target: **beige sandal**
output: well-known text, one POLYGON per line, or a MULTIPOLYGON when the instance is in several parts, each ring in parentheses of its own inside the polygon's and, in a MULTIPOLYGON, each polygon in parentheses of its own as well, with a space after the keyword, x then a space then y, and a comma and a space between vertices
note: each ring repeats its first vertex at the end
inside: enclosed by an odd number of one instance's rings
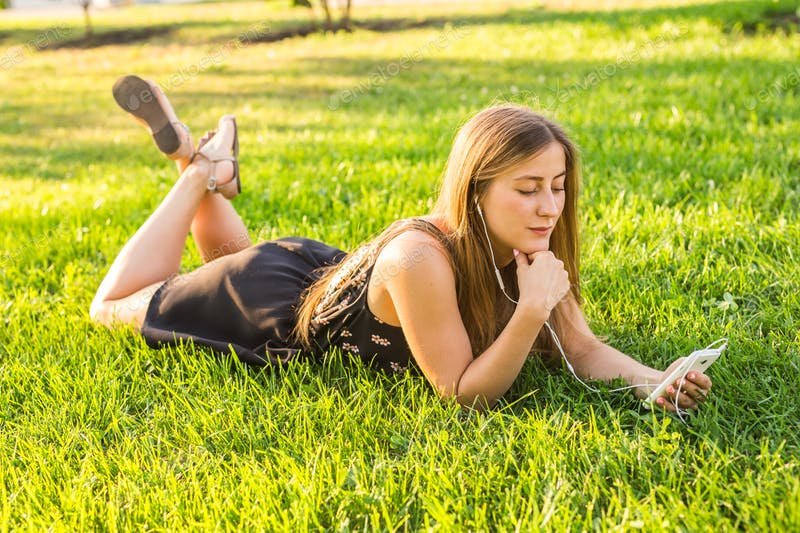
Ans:
POLYGON ((238 158, 239 147, 238 140, 238 131, 234 115, 226 115, 220 118, 217 130, 206 135, 200 142, 195 153, 192 157, 192 161, 199 154, 209 160, 211 165, 207 186, 207 190, 221 193, 224 197, 230 199, 238 195, 241 191, 238 158), (218 186, 217 168, 217 164, 223 161, 230 161, 233 166, 233 175, 230 181, 218 186), (227 129, 225 123, 228 119, 232 122, 233 138, 230 147, 212 145, 212 141, 221 133, 227 129))

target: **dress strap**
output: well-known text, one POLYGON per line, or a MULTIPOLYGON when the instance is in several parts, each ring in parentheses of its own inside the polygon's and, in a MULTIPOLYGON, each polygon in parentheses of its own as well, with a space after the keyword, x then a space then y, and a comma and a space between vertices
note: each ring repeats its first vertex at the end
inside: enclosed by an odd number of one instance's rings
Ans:
POLYGON ((444 237, 448 236, 439 228, 439 227, 427 220, 421 218, 413 217, 412 218, 408 220, 415 220, 421 222, 434 229, 436 233, 444 237))

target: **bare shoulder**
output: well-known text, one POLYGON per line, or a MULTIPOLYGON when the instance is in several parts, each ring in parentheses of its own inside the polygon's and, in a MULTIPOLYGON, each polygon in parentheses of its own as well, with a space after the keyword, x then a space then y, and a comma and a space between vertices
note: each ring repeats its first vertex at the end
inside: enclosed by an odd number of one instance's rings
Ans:
POLYGON ((441 273, 446 269, 454 276, 448 257, 448 253, 438 239, 432 235, 422 230, 408 230, 398 235, 385 245, 376 259, 375 271, 384 274, 388 274, 399 269, 409 270, 413 273, 426 271, 432 269, 441 273))
POLYGON ((455 294, 455 276, 447 255, 441 244, 431 235, 421 230, 409 230, 398 235, 385 245, 376 258, 369 284, 367 299, 369 307, 377 317, 393 326, 400 326, 399 318, 392 293, 405 292, 397 287, 401 284, 412 285, 422 281, 433 282, 438 285, 452 286, 455 294))
POLYGON ((432 385, 444 396, 455 395, 460 377, 473 358, 469 339, 460 314, 457 299, 455 275, 446 251, 437 238, 422 230, 409 230, 400 234, 385 246, 381 253, 383 266, 379 272, 380 278, 397 319, 414 357, 420 368, 432 385))
MULTIPOLYGON (((386 244, 376 260, 375 270, 380 272, 384 269, 411 268, 415 272, 432 267, 442 271, 446 268, 454 275, 450 266, 449 255, 440 241, 434 236, 428 232, 416 229, 409 229, 399 234, 386 244), (422 268, 413 268, 418 266, 422 268)), ((446 225, 439 217, 429 216, 418 217, 431 223, 443 232, 448 233, 446 225)))

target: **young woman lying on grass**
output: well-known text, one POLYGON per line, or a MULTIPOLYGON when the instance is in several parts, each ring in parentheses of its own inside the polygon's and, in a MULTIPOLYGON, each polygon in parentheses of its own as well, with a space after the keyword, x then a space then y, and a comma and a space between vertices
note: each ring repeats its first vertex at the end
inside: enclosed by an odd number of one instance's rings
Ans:
MULTIPOLYGON (((460 129, 452 148, 436 205, 429 215, 396 221, 374 239, 349 253, 307 237, 287 237, 252 245, 246 229, 229 200, 239 192, 237 125, 232 116, 221 117, 217 131, 208 133, 194 149, 188 129, 178 119, 163 92, 153 83, 131 75, 120 79, 113 88, 116 100, 151 131, 159 148, 177 163, 180 176, 160 205, 122 249, 99 288, 90 308, 91 319, 108 326, 118 322, 136 325, 152 347, 189 339, 256 365, 284 362, 301 354, 319 357, 335 345, 388 372, 421 371, 442 397, 455 397, 460 404, 480 409, 491 407, 510 387, 530 354, 555 353, 551 326, 580 378, 606 380, 621 377, 629 384, 658 384, 679 361, 664 372, 644 365, 599 341, 589 328, 580 309, 579 254, 577 204, 579 165, 578 152, 561 127, 525 107, 503 104, 480 111, 460 129), (180 259, 190 229, 206 263, 196 270, 179 276, 180 259)), ((705 400, 712 383, 703 373, 689 373, 680 390, 677 407, 692 409, 705 400)), ((677 380, 656 402, 666 410, 676 410, 677 380)), ((635 387, 636 397, 645 398, 654 387, 635 387)))

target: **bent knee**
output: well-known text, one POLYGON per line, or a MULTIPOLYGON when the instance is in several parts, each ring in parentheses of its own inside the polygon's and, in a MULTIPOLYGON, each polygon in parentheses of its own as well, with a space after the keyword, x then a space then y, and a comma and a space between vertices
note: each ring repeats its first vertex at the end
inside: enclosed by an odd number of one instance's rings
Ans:
POLYGON ((129 324, 135 327, 141 327, 144 320, 151 295, 148 290, 144 290, 127 297, 116 300, 106 300, 96 301, 91 304, 89 311, 89 315, 92 321, 106 326, 111 327, 116 323, 129 324))
POLYGON ((90 306, 89 311, 89 316, 92 321, 98 324, 106 325, 110 325, 108 303, 104 301, 93 301, 90 306))

